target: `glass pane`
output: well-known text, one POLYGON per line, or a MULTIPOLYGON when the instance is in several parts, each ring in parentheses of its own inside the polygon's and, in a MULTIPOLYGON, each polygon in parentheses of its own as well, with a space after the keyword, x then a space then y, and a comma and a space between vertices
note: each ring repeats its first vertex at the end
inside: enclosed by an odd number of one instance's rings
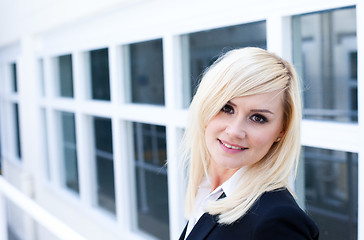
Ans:
POLYGON ((2 226, 4 230, 6 229, 8 234, 8 238, 3 240, 22 240, 28 237, 29 237, 29 233, 27 237, 26 231, 26 227, 24 219, 27 218, 29 219, 30 217, 26 212, 10 199, 6 199, 6 201, 3 201, 5 210, 3 218, 4 218, 3 224, 6 224, 6 226, 2 226))
POLYGON ((347 8, 293 17, 293 50, 294 62, 299 74, 303 80, 304 96, 304 117, 310 119, 341 121, 342 122, 357 122, 357 48, 356 25, 356 8, 347 8))
POLYGON ((64 112, 60 112, 61 125, 62 141, 62 163, 63 161, 65 183, 66 187, 78 193, 79 193, 79 184, 78 171, 77 152, 75 124, 75 118, 74 113, 64 112))
POLYGON ((22 155, 21 147, 20 134, 20 129, 19 112, 18 105, 16 102, 14 105, 14 112, 15 130, 15 153, 18 158, 21 159, 22 155))
POLYGON ((138 227, 142 230, 161 239, 169 239, 169 223, 168 200, 167 169, 165 164, 166 162, 166 132, 165 127, 161 126, 138 123, 133 123, 134 147, 136 172, 138 215, 138 227))
POLYGON ((306 209, 320 227, 320 240, 357 240, 358 202, 358 155, 354 153, 314 148, 305 146, 303 150, 305 167, 305 185, 306 209))
POLYGON ((90 51, 90 61, 91 71, 92 99, 103 100, 110 100, 110 91, 109 74, 109 70, 108 49, 106 48, 102 49, 90 51))
POLYGON ((164 105, 164 83, 163 60, 163 56, 162 39, 150 41, 139 43, 131 44, 130 47, 131 76, 132 98, 132 102, 137 103, 142 103, 164 105))
POLYGON ((70 55, 63 55, 65 56, 60 56, 57 58, 58 62, 58 75, 60 96, 65 97, 73 97, 73 83, 72 62, 72 56, 70 55))
POLYGON ((12 90, 13 92, 17 92, 18 90, 17 72, 17 67, 16 63, 12 63, 10 67, 11 77, 12 90))
POLYGON ((224 53, 235 48, 248 47, 258 47, 266 49, 266 24, 264 20, 263 22, 258 22, 232 26, 193 33, 184 36, 185 41, 183 50, 187 57, 185 57, 186 60, 184 68, 185 80, 188 84, 188 88, 185 93, 186 97, 185 106, 188 106, 192 97, 195 93, 197 89, 199 79, 205 69, 211 65, 216 59, 224 53))
POLYGON ((99 206, 114 214, 116 213, 115 199, 114 178, 113 154, 112 137, 112 128, 111 119, 95 117, 93 118, 94 130, 95 154, 96 167, 97 187, 97 201, 99 206))

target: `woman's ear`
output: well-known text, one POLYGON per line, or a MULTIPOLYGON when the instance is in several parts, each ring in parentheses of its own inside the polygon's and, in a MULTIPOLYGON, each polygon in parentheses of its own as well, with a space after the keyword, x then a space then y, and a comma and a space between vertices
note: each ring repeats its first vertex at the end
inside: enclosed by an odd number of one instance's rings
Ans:
POLYGON ((282 130, 279 135, 278 137, 281 138, 285 135, 285 130, 282 130))
POLYGON ((275 141, 275 142, 279 142, 284 135, 285 134, 285 130, 282 130, 275 141))

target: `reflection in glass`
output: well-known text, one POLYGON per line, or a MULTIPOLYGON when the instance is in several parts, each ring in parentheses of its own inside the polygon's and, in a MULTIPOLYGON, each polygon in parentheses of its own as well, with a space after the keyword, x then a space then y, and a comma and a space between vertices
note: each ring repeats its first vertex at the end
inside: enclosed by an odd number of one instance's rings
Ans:
POLYGON ((14 112, 15 130, 15 142, 16 140, 15 149, 15 153, 18 158, 21 159, 22 155, 21 146, 20 133, 20 129, 19 112, 18 103, 15 103, 14 106, 14 112))
POLYGON ((344 122, 357 121, 357 48, 356 25, 356 8, 347 8, 293 17, 293 51, 294 63, 301 78, 303 78, 304 98, 304 117, 311 119, 340 121, 344 122))
POLYGON ((169 239, 168 191, 167 181, 166 156, 166 132, 165 127, 161 126, 138 123, 133 123, 134 146, 135 156, 137 190, 138 210, 138 227, 143 230, 161 239, 169 239))
POLYGON ((110 91, 109 72, 109 68, 108 49, 108 48, 90 51, 91 83, 92 95, 92 99, 103 100, 110 100, 110 91))
POLYGON ((60 96, 65 97, 73 97, 73 83, 72 62, 72 56, 70 55, 63 55, 65 56, 61 56, 57 57, 58 69, 57 76, 58 74, 59 88, 60 93, 59 91, 60 96))
POLYGON ((151 104, 164 105, 164 83, 163 60, 163 56, 162 39, 132 44, 130 46, 131 85, 132 91, 132 102, 137 103, 144 103, 151 104))
POLYGON ((93 118, 94 134, 95 152, 97 187, 97 197, 98 205, 108 211, 114 214, 116 213, 115 199, 114 178, 113 154, 112 137, 112 128, 111 119, 96 117, 93 118))
POLYGON ((308 212, 319 226, 320 230, 320 240, 357 240, 358 190, 358 155, 355 153, 345 152, 308 147, 304 147, 305 179, 305 185, 306 207, 308 212))
POLYGON ((185 43, 184 44, 184 51, 186 62, 184 64, 185 81, 189 84, 185 93, 186 97, 185 106, 189 105, 191 99, 197 89, 198 83, 203 72, 209 66, 220 56, 230 50, 243 47, 258 47, 266 49, 266 25, 265 20, 261 22, 257 22, 239 25, 215 29, 199 32, 189 34, 184 36, 185 43))
POLYGON ((17 72, 17 67, 16 63, 12 63, 10 66, 11 75, 12 89, 13 92, 17 92, 18 90, 17 72))
POLYGON ((79 193, 79 182, 78 173, 77 150, 76 139, 75 122, 75 118, 74 113, 66 112, 60 112, 60 119, 61 123, 60 123, 62 139, 61 138, 62 155, 61 153, 64 172, 64 179, 66 187, 75 192, 79 193))

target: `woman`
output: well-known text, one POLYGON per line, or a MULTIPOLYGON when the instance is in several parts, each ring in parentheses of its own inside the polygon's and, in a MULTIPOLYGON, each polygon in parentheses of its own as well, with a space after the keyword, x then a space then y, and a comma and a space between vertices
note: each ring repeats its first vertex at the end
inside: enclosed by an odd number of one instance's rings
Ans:
POLYGON ((277 56, 259 48, 244 48, 231 51, 216 61, 204 75, 190 107, 190 119, 185 132, 184 143, 187 151, 186 157, 189 161, 189 177, 186 200, 186 214, 189 220, 180 238, 190 240, 212 239, 283 240, 318 239, 318 229, 314 222, 301 210, 295 201, 289 184, 296 171, 300 148, 300 130, 301 108, 298 79, 294 69, 289 63, 277 56))

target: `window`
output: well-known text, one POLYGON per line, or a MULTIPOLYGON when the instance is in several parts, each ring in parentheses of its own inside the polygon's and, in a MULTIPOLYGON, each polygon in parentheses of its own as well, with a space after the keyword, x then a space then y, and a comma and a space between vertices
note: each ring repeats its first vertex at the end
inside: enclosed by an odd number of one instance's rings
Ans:
POLYGON ((136 103, 143 103, 160 105, 164 105, 164 83, 163 60, 163 56, 162 39, 155 40, 144 42, 131 44, 129 48, 130 50, 130 62, 131 70, 130 68, 131 75, 130 79, 131 83, 131 102, 136 103))
POLYGON ((75 122, 75 118, 74 113, 66 112, 59 112, 60 126, 60 135, 61 133, 60 140, 60 153, 62 161, 64 176, 64 183, 67 188, 79 194, 79 182, 78 173, 77 150, 76 139, 75 122))
POLYGON ((107 48, 103 49, 94 50, 90 51, 90 63, 91 85, 91 98, 98 100, 110 100, 110 89, 109 72, 109 68, 108 49, 107 48))
POLYGON ((21 159, 22 155, 21 147, 20 130, 19 114, 19 110, 18 103, 14 103, 13 105, 14 121, 14 127, 15 145, 15 156, 20 159, 21 159))
POLYGON ((11 77, 12 91, 16 93, 17 91, 18 93, 18 88, 17 71, 17 65, 16 63, 12 63, 10 66, 11 77))
POLYGON ((263 20, 262 22, 258 22, 239 25, 193 33, 183 36, 184 40, 184 51, 186 55, 184 58, 186 62, 184 64, 184 77, 187 84, 184 91, 186 98, 184 102, 185 106, 188 106, 192 97, 195 93, 197 89, 198 83, 204 70, 208 67, 224 53, 232 49, 251 46, 252 47, 258 47, 266 49, 266 24, 263 20))
POLYGON ((139 123, 133 123, 134 147, 136 182, 137 186, 138 226, 140 229, 153 235, 161 239, 169 239, 169 223, 168 200, 167 171, 165 164, 167 159, 166 152, 166 131, 165 127, 161 126, 139 123))
POLYGON ((303 152, 304 160, 306 209, 318 225, 320 229, 320 239, 325 240, 339 240, 343 239, 350 240, 357 240, 358 196, 358 154, 354 153, 314 148, 310 147, 304 147, 303 152))
POLYGON ((59 95, 62 97, 71 97, 71 99, 74 95, 73 90, 73 83, 72 62, 72 56, 70 55, 64 55, 56 58, 57 64, 57 77, 59 88, 59 95))
POLYGON ((93 117, 94 140, 95 156, 96 177, 97 191, 96 190, 97 198, 97 204, 102 208, 113 214, 117 213, 116 212, 115 200, 114 171, 113 155, 112 136, 112 128, 111 119, 98 117, 93 117))
POLYGON ((304 100, 304 117, 308 119, 327 120, 346 122, 357 122, 357 49, 356 26, 356 8, 346 8, 297 16, 293 17, 293 43, 294 63, 300 76, 303 78, 304 100))

